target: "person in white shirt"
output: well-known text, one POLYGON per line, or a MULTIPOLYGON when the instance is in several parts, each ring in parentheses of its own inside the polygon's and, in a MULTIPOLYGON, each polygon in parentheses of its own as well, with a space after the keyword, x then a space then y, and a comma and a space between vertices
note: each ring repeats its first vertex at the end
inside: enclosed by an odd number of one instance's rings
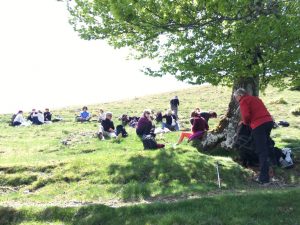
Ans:
POLYGON ((19 111, 18 112, 13 121, 13 126, 18 126, 22 125, 23 122, 24 124, 25 120, 23 116, 23 111, 21 110, 19 111))
POLYGON ((99 117, 98 122, 100 123, 104 120, 106 119, 106 114, 103 109, 100 109, 99 112, 99 117))
POLYGON ((37 117, 40 124, 44 124, 45 120, 44 122, 44 115, 42 111, 40 110, 38 110, 38 112, 37 117))

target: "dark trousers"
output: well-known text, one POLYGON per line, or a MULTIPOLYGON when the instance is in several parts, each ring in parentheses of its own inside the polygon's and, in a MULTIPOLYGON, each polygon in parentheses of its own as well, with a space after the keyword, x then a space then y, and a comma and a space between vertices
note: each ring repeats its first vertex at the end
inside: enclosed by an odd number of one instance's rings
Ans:
POLYGON ((260 169, 259 181, 262 182, 269 182, 269 163, 268 159, 270 150, 270 140, 271 142, 270 135, 273 126, 273 122, 272 121, 270 122, 266 122, 252 130, 252 135, 254 140, 256 151, 258 155, 259 159, 260 169))
POLYGON ((17 126, 21 125, 21 123, 17 121, 15 121, 14 123, 13 121, 13 126, 17 126))

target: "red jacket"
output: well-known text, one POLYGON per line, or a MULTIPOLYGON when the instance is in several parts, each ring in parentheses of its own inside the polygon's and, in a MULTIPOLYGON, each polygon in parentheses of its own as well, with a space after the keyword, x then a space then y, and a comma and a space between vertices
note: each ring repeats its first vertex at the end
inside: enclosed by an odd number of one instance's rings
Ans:
POLYGON ((257 97, 248 95, 244 95, 246 96, 242 96, 240 100, 239 100, 241 116, 244 124, 249 125, 253 129, 267 122, 273 121, 273 120, 270 114, 266 108, 262 100, 257 97))

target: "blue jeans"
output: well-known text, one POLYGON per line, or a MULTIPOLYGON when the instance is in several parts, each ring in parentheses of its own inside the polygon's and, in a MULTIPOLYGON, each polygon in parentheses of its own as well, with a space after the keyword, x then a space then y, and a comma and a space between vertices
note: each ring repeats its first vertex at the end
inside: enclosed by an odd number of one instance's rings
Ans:
POLYGON ((170 125, 166 123, 162 122, 162 129, 167 128, 172 131, 175 131, 173 130, 178 131, 179 131, 179 126, 177 122, 175 125, 175 126, 170 125))

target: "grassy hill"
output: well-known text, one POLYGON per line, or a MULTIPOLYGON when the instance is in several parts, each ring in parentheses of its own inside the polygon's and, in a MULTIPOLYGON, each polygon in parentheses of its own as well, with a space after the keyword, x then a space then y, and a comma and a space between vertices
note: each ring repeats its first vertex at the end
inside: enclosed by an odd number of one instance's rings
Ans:
MULTIPOLYGON (((199 152, 185 141, 176 150, 171 147, 176 142, 180 133, 175 131, 158 137, 158 142, 166 144, 166 148, 162 150, 148 151, 143 150, 142 144, 135 134, 135 129, 126 127, 130 136, 117 143, 112 140, 99 141, 93 134, 98 130, 97 122, 83 123, 74 123, 74 115, 80 107, 71 107, 52 112, 64 116, 64 121, 49 125, 25 127, 8 127, 9 115, 0 115, 0 204, 9 208, 0 208, 0 223, 45 224, 109 224, 245 224, 245 220, 249 224, 298 224, 299 217, 293 216, 287 218, 279 216, 262 218, 259 215, 274 214, 272 207, 287 214, 299 215, 300 201, 296 203, 293 196, 299 196, 300 170, 296 167, 290 170, 275 168, 275 176, 282 181, 280 185, 264 188, 252 182, 253 171, 243 168, 230 157, 233 153, 225 153, 210 155, 199 152), (219 161, 222 186, 220 190, 217 184, 215 163, 219 161), (222 207, 236 209, 246 207, 240 213, 240 219, 235 219, 237 212, 230 210, 228 214, 221 211, 222 207), (172 203, 178 200, 203 197, 212 196, 176 203, 172 203), (251 217, 246 213, 247 209, 254 213, 251 217), (153 203, 134 206, 130 206, 137 203, 153 203), (67 140, 68 145, 61 144, 63 140, 67 140), (124 206, 117 209, 110 208, 115 207, 124 206), (292 190, 289 186, 296 186, 292 190), (250 204, 244 206, 245 201, 250 204), (285 223, 276 223, 281 220, 285 223)), ((96 114, 100 108, 113 112, 115 125, 121 123, 116 119, 123 113, 140 116, 145 108, 165 111, 169 106, 169 99, 178 94, 180 100, 179 115, 182 129, 189 128, 189 114, 192 109, 199 107, 203 110, 215 110, 219 115, 225 114, 230 96, 230 89, 222 87, 201 86, 174 92, 142 97, 134 99, 88 106, 90 112, 96 114)), ((274 88, 268 88, 262 98, 276 120, 286 120, 292 125, 287 128, 280 128, 273 130, 272 135, 278 147, 292 147, 295 154, 295 161, 299 163, 300 149, 300 127, 299 118, 290 113, 300 108, 299 92, 286 90, 281 92, 274 88)), ((209 121, 211 129, 218 123, 217 119, 209 121)))

